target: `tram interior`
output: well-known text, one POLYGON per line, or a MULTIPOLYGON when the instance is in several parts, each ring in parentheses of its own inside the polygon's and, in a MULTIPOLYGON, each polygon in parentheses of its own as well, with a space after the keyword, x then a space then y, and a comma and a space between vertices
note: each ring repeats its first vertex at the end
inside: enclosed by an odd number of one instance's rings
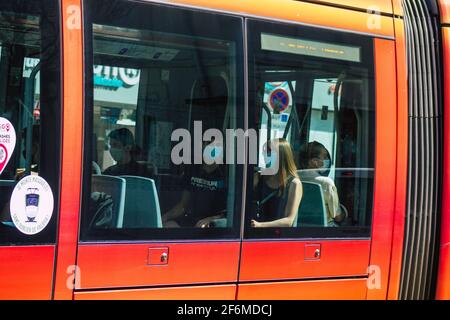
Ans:
MULTIPOLYGON (((170 140, 173 129, 184 128, 193 134, 193 121, 202 121, 203 131, 212 128, 220 129, 235 128, 244 111, 244 105, 237 105, 237 80, 236 60, 233 43, 211 39, 201 39, 169 34, 115 28, 104 26, 94 26, 94 66, 104 72, 96 74, 110 79, 120 73, 112 68, 121 68, 130 75, 138 76, 133 95, 121 102, 126 93, 115 101, 106 101, 104 91, 108 92, 110 99, 117 92, 126 88, 111 89, 97 84, 94 91, 94 163, 102 170, 113 164, 107 145, 108 133, 115 129, 125 127, 133 132, 139 151, 139 162, 146 165, 155 181, 162 215, 177 202, 182 193, 183 166, 173 164, 170 157, 175 142, 170 140)), ((335 182, 343 209, 347 216, 343 226, 363 226, 369 224, 371 200, 369 196, 373 185, 373 163, 370 159, 368 141, 372 141, 369 121, 375 116, 368 106, 368 82, 360 74, 365 72, 317 62, 286 62, 280 65, 269 64, 255 69, 255 86, 262 92, 255 92, 256 102, 256 129, 260 130, 260 140, 279 137, 286 137, 293 148, 296 162, 299 167, 299 149, 306 143, 319 140, 327 147, 332 158, 332 165, 327 173, 335 182), (274 84, 288 92, 291 101, 283 117, 270 108, 268 98, 274 84), (271 127, 267 122, 270 117, 271 127)), ((234 186, 236 179, 241 180, 234 170, 228 170, 228 187, 234 186)), ((228 220, 233 213, 232 197, 228 197, 228 220)), ((262 159, 261 149, 257 158, 262 159)))
MULTIPOLYGON (((93 141, 92 148, 93 173, 100 175, 115 163, 110 151, 108 134, 117 129, 126 128, 134 135, 136 161, 147 169, 155 183, 160 215, 165 214, 181 197, 183 189, 182 181, 186 166, 173 164, 171 152, 176 142, 170 140, 173 130, 183 128, 190 132, 194 140, 194 121, 202 121, 202 132, 215 128, 225 134, 225 129, 236 129, 244 114, 243 98, 238 96, 239 74, 234 43, 222 40, 190 37, 171 34, 94 25, 93 141)), ((259 134, 258 165, 263 166, 261 142, 270 138, 284 137, 289 141, 294 152, 296 164, 300 168, 300 148, 310 141, 320 141, 328 150, 332 159, 327 175, 334 180, 342 207, 347 216, 343 226, 362 226, 370 224, 373 178, 373 162, 370 158, 370 141, 374 141, 370 120, 374 118, 373 110, 369 106, 369 86, 362 71, 329 63, 298 59, 255 65, 255 74, 251 79, 255 106, 249 108, 259 134), (270 103, 270 93, 276 89, 283 89, 287 94, 290 101, 283 112, 275 112, 270 103)), ((32 148, 35 142, 43 148, 39 141, 41 101, 39 79, 40 57, 40 36, 37 31, 37 22, 30 18, 29 24, 15 29, 0 27, 1 44, 0 77, 0 115, 17 124, 19 150, 2 175, 0 182, 2 190, 12 190, 18 172, 31 172, 33 164, 32 148), (26 129, 39 128, 37 135, 26 129)), ((226 226, 230 226, 235 215, 234 200, 235 185, 242 180, 233 166, 228 165, 227 174, 228 193, 226 226)), ((9 192, 1 191, 1 204, 7 203, 9 192)))
MULTIPOLYGON (((41 109, 40 88, 40 58, 51 56, 52 46, 42 52, 42 41, 39 26, 40 21, 39 17, 28 15, 18 16, 1 11, 0 28, 0 116, 10 121, 15 130, 16 140, 16 145, 13 151, 9 156, 9 160, 0 177, 0 221, 8 223, 10 219, 7 208, 12 191, 16 183, 21 177, 39 170, 47 170, 43 164, 40 165, 40 155, 46 152, 46 146, 40 143, 42 117, 41 112, 45 115, 49 111, 45 102, 41 109)), ((51 129, 49 124, 44 130, 51 129)))

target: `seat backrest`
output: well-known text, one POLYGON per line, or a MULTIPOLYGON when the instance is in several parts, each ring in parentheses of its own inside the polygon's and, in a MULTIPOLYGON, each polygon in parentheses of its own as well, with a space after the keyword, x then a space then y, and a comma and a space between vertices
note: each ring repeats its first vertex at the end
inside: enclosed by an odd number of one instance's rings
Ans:
POLYGON ((327 217, 325 204, 321 185, 313 182, 302 181, 303 189, 303 194, 298 213, 297 217, 297 221, 294 221, 294 226, 302 227, 307 226, 312 227, 316 227, 327 226, 327 217))
POLYGON ((125 198, 126 182, 124 178, 114 176, 104 175, 92 175, 92 188, 91 192, 102 192, 106 194, 111 196, 113 200, 113 206, 114 216, 116 220, 114 224, 117 228, 121 228, 123 223, 124 210, 125 198))
POLYGON ((127 181, 126 182, 125 204, 123 224, 123 228, 162 228, 162 223, 160 207, 156 186, 153 179, 133 176, 120 176, 127 181))

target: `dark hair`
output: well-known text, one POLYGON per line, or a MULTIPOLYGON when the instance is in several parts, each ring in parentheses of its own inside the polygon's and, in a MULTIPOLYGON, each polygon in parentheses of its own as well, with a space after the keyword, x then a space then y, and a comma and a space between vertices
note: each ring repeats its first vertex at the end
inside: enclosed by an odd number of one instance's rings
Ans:
POLYGON ((327 159, 331 160, 331 157, 328 151, 324 146, 324 145, 316 141, 315 141, 307 143, 300 148, 300 154, 299 152, 300 159, 299 163, 300 165, 300 169, 308 169, 308 163, 310 159, 317 158, 321 158, 322 155, 326 155, 327 159))
POLYGON ((109 139, 113 139, 118 141, 124 146, 133 146, 133 148, 135 144, 134 139, 134 137, 132 133, 129 129, 125 128, 122 128, 114 130, 108 135, 109 139))
POLYGON ((134 161, 140 160, 139 159, 141 155, 141 150, 135 143, 134 137, 132 133, 129 129, 125 128, 122 128, 114 130, 108 135, 109 139, 113 139, 119 141, 124 147, 129 146, 131 147, 130 151, 131 159, 134 161))

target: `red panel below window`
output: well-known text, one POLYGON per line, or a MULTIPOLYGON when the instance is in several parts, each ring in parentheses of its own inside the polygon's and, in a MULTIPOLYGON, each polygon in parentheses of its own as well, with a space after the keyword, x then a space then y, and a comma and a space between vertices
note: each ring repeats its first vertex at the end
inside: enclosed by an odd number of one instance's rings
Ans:
POLYGON ((81 288, 98 288, 131 287, 159 285, 205 283, 236 282, 238 266, 240 244, 232 242, 220 242, 218 243, 136 244, 88 245, 80 245, 78 255, 78 265, 81 271, 80 284, 81 288), (169 255, 167 264, 161 265, 148 265, 149 248, 168 248, 169 255))
POLYGON ((243 257, 241 263, 240 280, 245 281, 282 279, 293 279, 334 277, 366 275, 369 259, 370 240, 330 240, 324 241, 305 242, 297 241, 269 242, 247 242, 243 244, 243 257), (320 257, 316 260, 304 254, 309 254, 311 245, 317 246, 320 243, 320 257))
POLYGON ((239 285, 238 292, 238 300, 345 300, 361 300, 366 298, 366 279, 350 279, 348 280, 332 280, 314 281, 294 282, 272 283, 250 284, 245 284, 239 285))
POLYGON ((91 292, 83 292, 75 293, 75 300, 235 300, 236 288, 234 284, 229 286, 211 286, 193 287, 171 288, 144 289, 130 290, 115 290, 91 292))
POLYGON ((51 299, 52 282, 54 261, 54 256, 55 248, 52 246, 29 246, 25 247, 0 247, 0 300, 37 299, 42 300, 47 299, 51 299))

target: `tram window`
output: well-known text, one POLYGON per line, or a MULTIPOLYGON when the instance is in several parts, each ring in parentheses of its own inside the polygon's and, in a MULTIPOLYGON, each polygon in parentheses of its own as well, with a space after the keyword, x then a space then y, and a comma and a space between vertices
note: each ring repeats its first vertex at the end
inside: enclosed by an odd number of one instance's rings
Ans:
POLYGON ((61 117, 60 102, 60 86, 59 11, 58 1, 49 0, 19 1, 15 0, 0 2, 0 118, 2 122, 0 129, 0 245, 55 244, 59 189, 59 177, 60 159, 56 155, 60 155, 60 121, 61 117), (46 180, 50 187, 54 202, 53 210, 50 220, 46 223, 42 202, 44 190, 34 190, 37 207, 35 212, 22 221, 19 211, 28 212, 25 206, 27 196, 23 196, 23 207, 10 208, 13 189, 28 175, 37 175, 46 180), (14 134, 17 142, 12 144, 14 134))
POLYGON ((88 125, 92 129, 85 144, 91 145, 92 154, 87 154, 86 163, 93 163, 86 167, 86 183, 84 187, 85 205, 82 216, 81 241, 104 240, 131 240, 219 238, 237 237, 239 228, 239 186, 242 181, 243 167, 232 164, 221 164, 220 158, 225 159, 225 148, 218 145, 219 137, 212 139, 201 136, 211 128, 225 139, 225 129, 243 128, 242 97, 243 79, 238 70, 242 70, 242 19, 171 8, 165 6, 122 1, 86 1, 86 10, 92 18, 86 28, 92 38, 93 56, 88 56, 87 91, 94 95, 87 101, 88 125), (205 164, 206 158, 214 160, 212 164, 205 164), (186 148, 177 152, 181 142, 186 148), (93 82, 90 76, 94 72, 93 82))
POLYGON ((362 36, 273 23, 266 23, 249 20, 249 127, 259 131, 258 165, 250 166, 247 185, 252 186, 247 192, 246 221, 246 238, 297 237, 370 237, 374 168, 374 145, 375 141, 373 51, 372 39, 362 36), (277 172, 273 175, 263 175, 261 170, 274 161, 278 161, 277 172), (275 157, 264 157, 265 149, 274 145, 281 145, 275 157))

